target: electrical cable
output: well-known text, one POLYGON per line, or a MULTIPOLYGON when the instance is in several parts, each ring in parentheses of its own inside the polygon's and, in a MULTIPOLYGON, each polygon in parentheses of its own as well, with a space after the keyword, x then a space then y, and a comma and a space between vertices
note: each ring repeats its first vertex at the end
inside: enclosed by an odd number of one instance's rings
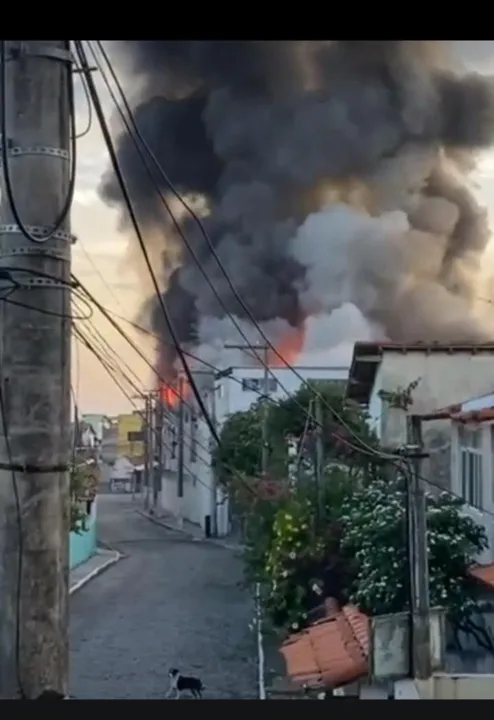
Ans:
MULTIPOLYGON (((127 323, 137 329, 154 337, 159 340, 158 336, 124 317, 120 316, 104 307, 94 298, 90 296, 91 300, 104 316, 117 330, 121 330, 119 325, 113 321, 112 315, 127 323)), ((456 499, 461 500, 464 504, 488 515, 494 517, 494 513, 480 507, 467 502, 462 496, 431 481, 427 478, 421 476, 418 478, 428 485, 448 494, 456 499)), ((376 453, 367 451, 343 438, 336 434, 332 434, 340 443, 357 453, 366 456, 372 460, 376 460, 376 453)), ((397 454, 396 459, 400 461, 396 466, 402 473, 404 468, 410 473, 410 467, 404 464, 405 458, 397 454)), ((192 358, 203 363, 213 371, 220 370, 215 366, 190 353, 187 354, 192 358)), ((123 338, 128 340, 134 349, 139 349, 132 342, 128 336, 122 331, 123 338)), ((210 463, 204 458, 198 454, 198 458, 209 467, 210 463)), ((209 449, 196 440, 197 445, 209 453, 209 449)), ((313 415, 308 411, 306 421, 306 427, 313 415)), ((380 460, 390 460, 387 456, 377 455, 380 460)), ((242 381, 232 376, 230 379, 242 384, 242 381)), ((256 393, 263 397, 262 391, 252 390, 256 393)), ((227 468, 235 474, 239 473, 232 468, 227 468)), ((156 372, 151 363, 149 363, 150 368, 156 372)))
MULTIPOLYGON (((67 219, 72 205, 75 190, 76 174, 76 129, 74 91, 72 69, 69 70, 68 83, 68 98, 70 122, 71 141, 71 170, 68 191, 59 216, 50 230, 45 234, 37 236, 33 235, 25 225, 18 211, 14 194, 10 172, 9 143, 9 130, 7 120, 7 111, 8 107, 6 90, 7 86, 7 40, 0 40, 0 58, 1 70, 0 93, 0 132, 2 140, 1 145, 1 157, 3 166, 4 186, 13 217, 23 235, 32 242, 37 244, 46 242, 60 229, 67 219)), ((66 40, 67 50, 70 54, 70 41, 66 40)))
POLYGON ((122 305, 117 298, 110 285, 106 281, 95 263, 79 237, 78 240, 78 246, 80 246, 85 256, 95 273, 97 274, 105 288, 107 289, 115 303, 117 307, 123 310, 122 305))
POLYGON ((18 301, 12 300, 7 297, 2 297, 0 300, 9 304, 39 313, 44 315, 56 317, 71 320, 81 320, 86 321, 91 319, 92 314, 84 316, 77 316, 60 313, 53 312, 48 310, 23 303, 18 301))
MULTIPOLYGON (((105 60, 113 80, 117 88, 123 104, 130 118, 137 136, 149 155, 161 177, 166 183, 170 190, 193 219, 207 243, 209 249, 235 298, 249 318, 266 344, 282 362, 284 366, 291 370, 303 385, 311 391, 333 415, 338 422, 347 430, 361 446, 379 455, 377 450, 363 441, 353 429, 346 423, 344 419, 328 402, 296 369, 287 362, 267 337, 250 310, 241 297, 228 274, 202 221, 173 184, 140 132, 125 94, 101 41, 96 41, 99 51, 105 60)), ((288 395, 290 394, 263 359, 262 354, 257 352, 255 347, 246 339, 244 333, 240 331, 255 356, 288 395)), ((217 297, 217 292, 198 260, 197 256, 183 234, 180 227, 179 232, 196 262, 199 268, 217 297)), ((177 227, 175 219, 161 191, 158 186, 159 194, 177 227)), ((117 108, 128 129, 128 125, 116 101, 107 81, 107 86, 113 98, 117 108)), ((87 42, 104 80, 104 75, 95 53, 92 49, 89 41, 87 42)), ((228 313, 230 318, 236 324, 231 313, 228 313)), ((149 169, 144 161, 145 168, 149 174, 149 169)), ((151 173, 151 177, 156 190, 156 185, 151 173)), ((307 410, 300 406, 305 412, 307 410)), ((221 304, 225 307, 221 299, 221 304)))
MULTIPOLYGON (((103 306, 99 302, 87 289, 84 285, 80 284, 81 290, 86 293, 89 299, 117 331, 133 348, 136 352, 146 363, 151 370, 162 380, 157 370, 136 344, 131 339, 114 319, 111 315, 114 315, 145 332, 145 329, 126 319, 113 313, 103 306)), ((375 453, 372 454, 346 441, 346 446, 360 454, 375 458, 375 453)), ((198 357, 184 351, 184 353, 196 359, 217 372, 218 368, 203 361, 198 357)), ((182 397, 178 391, 175 391, 181 401, 194 412, 194 408, 182 397)), ((308 414, 306 409, 299 402, 298 405, 309 418, 315 422, 314 416, 308 414)), ((253 392, 264 398, 264 392, 255 389, 253 392)), ((331 432, 331 436, 340 441, 342 440, 339 435, 331 432)), ((232 376, 232 379, 241 385, 242 381, 232 376)), ((279 405, 284 401, 272 401, 279 405)), ((288 397, 293 397, 289 392, 285 390, 288 397)), ((78 279, 74 278, 74 282, 79 283, 78 279)), ((203 448, 209 453, 209 449, 203 448)))
POLYGON ((139 377, 125 360, 116 352, 108 341, 97 328, 92 321, 85 321, 84 326, 85 330, 90 331, 93 337, 100 346, 100 351, 106 354, 111 363, 121 363, 126 370, 127 378, 127 382, 131 382, 130 377, 133 376, 132 382, 139 383, 142 381, 139 377))
MULTIPOLYGON (((123 337, 136 353, 157 377, 162 384, 174 392, 177 397, 188 407, 192 410, 194 410, 184 397, 180 395, 179 390, 175 388, 157 371, 155 367, 138 346, 128 335, 113 318, 107 310, 83 284, 74 276, 72 276, 74 280, 87 297, 108 321, 121 337, 123 337)), ((185 351, 183 351, 184 355, 189 354, 185 351)))
MULTIPOLYGON (((159 162, 149 145, 141 134, 114 70, 106 53, 100 42, 97 41, 98 46, 105 59, 111 75, 117 87, 129 119, 125 115, 120 107, 106 75, 90 42, 86 41, 104 82, 130 138, 131 139, 154 189, 165 207, 169 215, 176 232, 182 240, 201 274, 218 302, 221 306, 242 338, 257 360, 264 364, 258 348, 252 344, 236 317, 230 312, 220 294, 204 268, 199 257, 192 246, 175 216, 166 197, 157 183, 145 157, 141 145, 142 145, 152 162, 154 167, 168 184, 168 179, 165 175, 159 162)), ((271 370, 268 371, 275 377, 271 370)))
MULTIPOLYGON (((354 438, 358 443, 360 447, 350 446, 362 454, 370 454, 381 459, 394 460, 402 465, 403 459, 400 455, 385 453, 374 448, 363 440, 345 421, 341 416, 316 389, 312 386, 290 365, 286 361, 265 335, 254 317, 240 296, 232 282, 217 253, 213 243, 206 230, 201 220, 175 187, 159 163, 141 134, 134 119, 132 111, 126 99, 125 95, 108 56, 100 40, 96 42, 99 50, 105 61, 138 137, 166 183, 171 191, 196 223, 206 241, 211 252, 227 282, 234 296, 248 316, 265 341, 286 367, 292 370, 304 386, 308 387, 315 395, 319 397, 323 405, 332 413, 335 418, 354 438), (363 448, 366 452, 362 453, 363 448)), ((180 228, 179 232, 194 258, 196 257, 186 240, 180 228)), ((263 360, 253 348, 254 353, 264 366, 263 360)), ((164 204, 178 227, 167 203, 164 204)), ((216 290, 207 277, 206 278, 218 298, 216 290)), ((97 58, 88 41, 91 50, 97 64, 97 58)), ((163 194, 159 188, 159 196, 163 199, 163 194)), ((101 66, 98 66, 104 80, 101 66)), ((113 96, 114 101, 118 110, 118 104, 113 96)), ((277 377, 268 369, 273 377, 277 377)), ((198 262, 199 267, 202 271, 202 266, 198 262)))
MULTIPOLYGON (((100 348, 95 347, 94 342, 94 338, 86 338, 86 331, 79 327, 75 326, 74 332, 80 340, 82 336, 87 347, 91 343, 91 348, 88 347, 97 358, 101 364, 105 363, 105 368, 107 372, 119 373, 131 388, 135 395, 144 396, 144 388, 140 387, 129 378, 118 365, 114 358, 105 357, 100 348)), ((206 445, 196 438, 195 441, 196 446, 200 448, 210 455, 210 450, 206 445)), ((196 451, 197 456, 206 466, 211 467, 210 459, 206 459, 196 451)), ((192 452, 192 441, 185 440, 185 444, 192 452)), ((116 355, 116 352, 108 345, 111 351, 116 355)), ((119 384, 119 387, 123 393, 123 386, 119 384)))
POLYGON ((76 139, 79 140, 89 134, 92 128, 93 115, 92 114, 92 106, 91 101, 85 80, 84 73, 80 72, 80 68, 76 68, 78 69, 73 71, 78 74, 81 79, 81 83, 85 97, 86 101, 86 105, 88 113, 87 121, 85 129, 76 135, 76 139))
MULTIPOLYGON (((76 339, 88 349, 98 360, 107 373, 120 390, 143 421, 145 421, 144 413, 141 412, 131 396, 126 391, 116 378, 111 369, 94 347, 84 336, 80 329, 75 330, 76 339)), ((184 468, 190 476, 205 488, 210 489, 208 485, 193 472, 188 465, 184 464, 184 468)), ((209 468, 212 466, 197 453, 197 458, 200 460, 209 468)), ((172 453, 174 449, 162 440, 163 446, 172 453)), ((138 394, 144 397, 144 393, 142 391, 138 394)), ((156 436, 157 432, 153 427, 153 432, 156 436)), ((186 444, 190 449, 190 444, 186 444)))
POLYGON ((174 343, 190 388, 196 399, 197 403, 215 441, 220 445, 220 440, 200 393, 181 347, 170 316, 162 297, 159 286, 132 204, 119 163, 108 126, 90 70, 83 45, 81 41, 75 41, 76 49, 82 69, 85 73, 91 98, 111 161, 115 173, 125 200, 126 204, 150 277, 170 335, 174 343))

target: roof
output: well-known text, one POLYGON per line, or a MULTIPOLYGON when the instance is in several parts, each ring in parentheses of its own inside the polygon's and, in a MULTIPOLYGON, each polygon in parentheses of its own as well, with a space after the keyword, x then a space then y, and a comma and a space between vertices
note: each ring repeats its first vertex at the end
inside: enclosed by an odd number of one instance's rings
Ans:
POLYGON ((472 566, 469 570, 469 575, 478 580, 484 584, 494 589, 494 563, 486 565, 478 565, 472 566))
POLYGON ((368 674, 369 633, 369 619, 354 606, 347 605, 340 609, 333 601, 327 604, 325 618, 311 625, 301 632, 294 634, 282 645, 281 650, 285 660, 287 672, 293 682, 300 685, 323 686, 332 688, 354 682, 368 674))
POLYGON ((346 394, 348 398, 362 404, 367 404, 373 387, 376 375, 384 353, 398 353, 405 354, 416 352, 425 354, 442 353, 446 354, 465 353, 471 354, 486 353, 494 354, 494 343, 464 344, 422 343, 370 342, 356 342, 354 346, 346 394))

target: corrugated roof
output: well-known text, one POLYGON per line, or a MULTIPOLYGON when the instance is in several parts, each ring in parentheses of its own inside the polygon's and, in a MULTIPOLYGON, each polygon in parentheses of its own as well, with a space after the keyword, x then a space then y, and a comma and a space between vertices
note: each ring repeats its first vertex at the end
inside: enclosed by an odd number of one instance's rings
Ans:
POLYGON ((346 393, 347 397, 361 404, 367 404, 373 386, 378 367, 385 352, 390 352, 406 354, 416 352, 428 354, 439 353, 449 354, 462 353, 472 354, 487 353, 494 354, 494 343, 460 344, 428 343, 420 342, 414 343, 380 342, 355 342, 346 393))
POLYGON ((302 685, 321 686, 333 688, 353 682, 368 675, 369 629, 369 619, 350 604, 340 610, 331 603, 327 608, 327 616, 301 632, 293 635, 284 643, 281 649, 287 668, 287 673, 293 682, 302 685))

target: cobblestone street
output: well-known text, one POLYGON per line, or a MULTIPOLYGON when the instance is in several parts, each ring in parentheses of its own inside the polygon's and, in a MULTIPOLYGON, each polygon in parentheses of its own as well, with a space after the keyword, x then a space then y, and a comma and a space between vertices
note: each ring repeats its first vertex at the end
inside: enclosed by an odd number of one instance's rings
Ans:
POLYGON ((155 525, 137 514, 128 496, 100 495, 98 508, 100 540, 124 553, 126 557, 96 578, 71 597, 71 695, 85 699, 163 699, 168 688, 167 670, 176 666, 185 674, 196 674, 205 682, 205 699, 257 699, 257 672, 255 635, 248 628, 253 616, 253 604, 247 593, 238 585, 242 578, 241 560, 230 551, 211 544, 186 540, 180 534, 155 525))

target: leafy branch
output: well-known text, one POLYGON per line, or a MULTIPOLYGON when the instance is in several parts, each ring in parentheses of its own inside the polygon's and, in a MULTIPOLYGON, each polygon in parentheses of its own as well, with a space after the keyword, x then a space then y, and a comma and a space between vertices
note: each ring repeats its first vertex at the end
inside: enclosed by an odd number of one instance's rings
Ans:
POLYGON ((417 378, 404 388, 399 386, 394 390, 390 391, 386 390, 380 390, 378 393, 378 397, 392 408, 400 409, 407 412, 413 404, 413 392, 418 386, 422 378, 417 378))

